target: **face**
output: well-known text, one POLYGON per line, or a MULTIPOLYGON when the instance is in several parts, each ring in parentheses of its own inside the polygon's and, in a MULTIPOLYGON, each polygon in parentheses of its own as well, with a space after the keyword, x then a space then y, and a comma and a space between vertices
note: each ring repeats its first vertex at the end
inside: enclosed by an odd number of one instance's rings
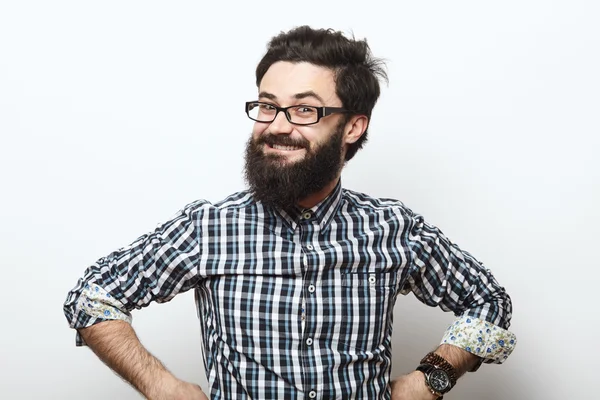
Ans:
MULTIPOLYGON (((326 106, 341 107, 342 103, 335 93, 335 84, 333 71, 307 63, 277 62, 270 67, 260 83, 258 100, 282 107, 297 105, 326 106)), ((318 146, 328 139, 342 116, 334 115, 323 118, 317 124, 306 126, 301 126, 290 124, 283 113, 279 113, 276 119, 271 123, 254 123, 252 135, 254 140, 258 140, 263 136, 277 137, 277 141, 297 145, 292 148, 283 149, 268 143, 264 143, 263 150, 266 155, 273 155, 283 163, 290 163, 298 161, 306 156, 307 150, 318 146)))
MULTIPOLYGON (((349 128, 344 115, 335 114, 322 118, 317 124, 305 126, 290 124, 284 113, 280 112, 272 123, 255 122, 246 152, 245 176, 255 197, 260 201, 284 208, 294 205, 300 200, 320 190, 337 177, 343 165, 344 146, 354 141, 351 128, 349 128)), ((306 63, 277 62, 271 66, 261 81, 258 100, 281 107, 300 105, 342 107, 342 103, 335 93, 335 84, 333 72, 325 68, 306 63)))

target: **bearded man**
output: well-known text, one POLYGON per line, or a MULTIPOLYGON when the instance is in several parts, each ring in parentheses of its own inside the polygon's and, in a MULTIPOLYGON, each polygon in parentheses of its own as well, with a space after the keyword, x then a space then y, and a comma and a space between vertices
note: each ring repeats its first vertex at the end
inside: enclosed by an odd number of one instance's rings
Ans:
POLYGON ((378 199, 341 187, 341 170, 365 143, 372 111, 380 93, 379 80, 387 78, 380 60, 373 57, 365 40, 347 39, 342 33, 303 26, 273 37, 256 70, 257 98, 244 104, 247 116, 254 122, 245 157, 245 176, 249 188, 215 203, 200 199, 184 207, 175 217, 130 244, 93 263, 69 294, 63 307, 71 328, 77 329, 77 344, 89 346, 105 363, 149 399, 207 399, 198 385, 179 380, 140 344, 131 326, 131 310, 166 301, 183 292, 194 289, 202 333, 204 364, 209 384, 207 392, 214 399, 437 399, 449 391, 464 372, 476 370, 482 363, 503 363, 517 343, 509 328, 512 307, 510 297, 483 265, 398 200, 378 199), (412 293, 425 304, 456 313, 456 320, 442 336, 441 344, 415 365, 415 371, 391 381, 391 344, 393 307, 399 294, 412 293))

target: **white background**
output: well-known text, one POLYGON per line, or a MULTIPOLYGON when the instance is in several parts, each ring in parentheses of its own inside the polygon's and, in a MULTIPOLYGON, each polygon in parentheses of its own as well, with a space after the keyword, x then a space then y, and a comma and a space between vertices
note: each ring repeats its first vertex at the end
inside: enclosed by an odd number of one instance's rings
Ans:
MULTIPOLYGON (((514 300, 513 330, 519 338, 517 349, 504 365, 488 365, 462 379, 447 399, 597 399, 598 321, 597 298, 600 182, 599 141, 600 77, 600 8, 597 1, 468 1, 368 1, 233 2, 151 1, 3 1, 0 6, 0 246, 1 260, 0 399, 126 399, 139 397, 85 348, 76 348, 61 307, 66 295, 88 264, 143 234, 196 198, 216 201, 242 188, 243 149, 252 125, 243 112, 243 102, 255 98, 254 70, 271 36, 300 24, 333 28, 367 38, 375 55, 386 58, 390 81, 373 113, 369 144, 348 164, 343 177, 344 186, 376 196, 397 198, 438 226, 455 242, 489 266, 514 300)), ((134 312, 134 326, 144 344, 181 378, 205 385, 198 324, 191 291, 166 304, 134 312)), ((423 354, 435 347, 452 315, 419 304, 412 295, 399 298, 395 312, 393 375, 411 371, 423 354)))

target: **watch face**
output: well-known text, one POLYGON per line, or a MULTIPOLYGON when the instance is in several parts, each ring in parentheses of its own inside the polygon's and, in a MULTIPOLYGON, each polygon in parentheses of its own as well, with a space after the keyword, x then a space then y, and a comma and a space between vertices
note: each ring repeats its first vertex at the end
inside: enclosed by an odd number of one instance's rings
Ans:
POLYGON ((450 379, 445 371, 438 369, 436 369, 430 373, 429 378, 429 383, 432 388, 436 391, 440 393, 447 389, 450 385, 450 379))

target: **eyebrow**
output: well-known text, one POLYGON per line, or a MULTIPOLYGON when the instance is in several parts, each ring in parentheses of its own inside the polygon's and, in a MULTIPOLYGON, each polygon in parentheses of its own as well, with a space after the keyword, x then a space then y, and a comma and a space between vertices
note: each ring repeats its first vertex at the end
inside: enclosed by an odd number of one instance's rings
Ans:
MULTIPOLYGON (((296 93, 293 97, 298 100, 308 98, 313 98, 317 100, 322 104, 326 104, 325 103, 322 98, 318 94, 313 91, 308 90, 310 91, 300 92, 302 93, 296 93)), ((272 100, 277 100, 277 96, 273 94, 264 91, 259 93, 259 98, 263 97, 272 100)))

